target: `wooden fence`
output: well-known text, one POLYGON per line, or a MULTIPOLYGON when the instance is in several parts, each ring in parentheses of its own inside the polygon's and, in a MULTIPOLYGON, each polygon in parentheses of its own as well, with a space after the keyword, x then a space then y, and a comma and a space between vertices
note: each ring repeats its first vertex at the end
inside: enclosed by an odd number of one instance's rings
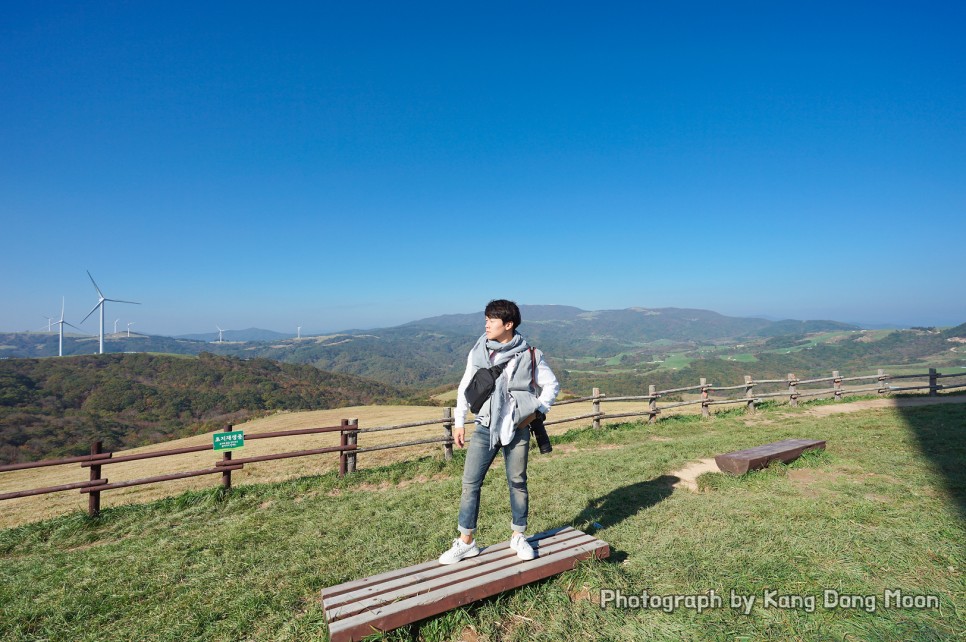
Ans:
MULTIPOLYGON (((396 425, 359 428, 357 419, 344 419, 336 426, 248 434, 244 436, 245 441, 303 435, 339 432, 340 442, 338 446, 283 452, 233 459, 231 451, 227 451, 209 468, 115 482, 101 476, 103 468, 112 464, 212 450, 213 443, 181 448, 118 456, 102 450, 102 441, 94 442, 88 455, 0 466, 0 473, 12 471, 73 464, 89 469, 89 478, 85 481, 0 494, 0 500, 4 500, 72 490, 88 495, 88 514, 96 517, 100 512, 100 494, 109 490, 205 475, 221 475, 222 488, 231 489, 231 473, 247 465, 264 461, 338 453, 340 477, 356 471, 357 455, 367 452, 435 443, 442 444, 445 460, 451 459, 453 451, 452 431, 454 423, 452 408, 443 408, 442 418, 396 425), (360 434, 399 430, 441 424, 443 435, 436 437, 359 447, 360 434)), ((800 379, 791 373, 785 379, 757 380, 745 375, 743 383, 731 386, 712 385, 703 377, 696 386, 657 391, 651 384, 646 395, 608 396, 595 387, 592 395, 559 401, 554 407, 591 402, 592 412, 545 421, 546 426, 590 419, 595 429, 600 429, 602 420, 647 416, 649 422, 655 422, 664 411, 699 405, 703 416, 710 416, 712 405, 739 405, 754 413, 756 405, 770 399, 784 400, 796 407, 800 398, 830 396, 838 401, 847 395, 866 393, 886 394, 923 390, 936 397, 940 391, 966 388, 966 383, 948 384, 940 381, 953 377, 966 378, 966 372, 943 374, 934 369, 922 374, 889 375, 880 369, 876 375, 844 377, 834 370, 831 377, 800 379), (602 412, 602 404, 629 401, 646 402, 646 407, 638 411, 614 413, 602 412), (888 382, 902 382, 926 378, 926 383, 896 386, 888 382), (677 399, 659 405, 659 400, 673 396, 677 399), (853 382, 866 382, 852 388, 842 385, 853 382)))

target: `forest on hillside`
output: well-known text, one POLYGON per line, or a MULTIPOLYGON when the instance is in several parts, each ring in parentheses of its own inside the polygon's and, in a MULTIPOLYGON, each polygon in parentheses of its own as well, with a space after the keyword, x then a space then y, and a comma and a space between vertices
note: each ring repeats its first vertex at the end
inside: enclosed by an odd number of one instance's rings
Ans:
POLYGON ((228 423, 239 423, 259 414, 279 410, 312 410, 363 404, 401 402, 406 396, 395 387, 358 377, 321 371, 309 365, 284 364, 266 359, 247 360, 204 353, 197 357, 143 354, 106 354, 61 358, 0 360, 0 463, 29 461, 56 456, 86 454, 93 440, 103 440, 105 449, 127 448, 214 430, 228 423))

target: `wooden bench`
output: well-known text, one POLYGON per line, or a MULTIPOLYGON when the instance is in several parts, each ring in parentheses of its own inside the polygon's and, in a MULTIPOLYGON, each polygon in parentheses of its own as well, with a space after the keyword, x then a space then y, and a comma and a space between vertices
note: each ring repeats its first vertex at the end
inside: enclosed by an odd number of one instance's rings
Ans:
POLYGON ((357 640, 377 632, 384 632, 572 569, 581 560, 593 557, 600 559, 608 557, 610 551, 607 543, 570 527, 564 527, 534 535, 528 538, 538 556, 534 560, 524 561, 519 559, 506 541, 482 549, 479 555, 451 565, 442 565, 436 560, 329 587, 322 591, 322 600, 332 642, 357 640))
POLYGON ((763 468, 773 461, 790 462, 796 459, 806 450, 819 449, 825 449, 826 440, 794 439, 788 439, 745 450, 737 451, 716 456, 715 460, 719 469, 724 472, 740 475, 749 471, 763 468))

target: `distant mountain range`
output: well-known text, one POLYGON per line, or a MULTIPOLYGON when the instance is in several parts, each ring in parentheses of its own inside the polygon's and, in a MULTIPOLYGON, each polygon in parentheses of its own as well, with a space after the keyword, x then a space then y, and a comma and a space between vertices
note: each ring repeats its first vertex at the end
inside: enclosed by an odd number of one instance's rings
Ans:
MULTIPOLYGON (((607 358, 630 352, 663 352, 675 346, 683 350, 693 349, 699 344, 732 341, 745 337, 760 340, 767 337, 820 331, 859 330, 858 326, 831 321, 789 321, 773 322, 762 319, 729 317, 705 310, 671 308, 588 311, 573 307, 556 305, 523 305, 520 331, 534 344, 556 359, 607 358)), ((276 342, 272 344, 212 345, 211 350, 220 354, 246 355, 294 363, 310 363, 321 369, 358 375, 401 386, 419 389, 443 385, 458 378, 464 366, 467 349, 483 331, 483 310, 476 313, 443 315, 419 320, 389 328, 352 331, 323 336, 276 342)))
MULTIPOLYGON (((685 341, 711 341, 753 336, 765 337, 809 332, 843 330, 860 330, 860 326, 833 321, 805 321, 785 320, 776 322, 758 318, 729 317, 709 310, 672 308, 631 308, 619 310, 588 311, 573 307, 556 305, 522 305, 521 309, 522 323, 519 331, 542 345, 550 344, 569 353, 575 349, 571 342, 576 339, 593 342, 628 344, 648 343, 660 340, 685 341)), ((482 333, 484 315, 480 313, 437 316, 408 323, 393 329, 435 328, 478 335, 482 333)))
MULTIPOLYGON (((706 310, 672 308, 589 311, 563 305, 523 305, 521 332, 548 352, 577 357, 616 354, 627 348, 657 341, 688 342, 722 340, 745 336, 768 337, 836 329, 860 329, 856 325, 830 321, 771 321, 760 318, 730 317, 706 310)), ((450 358, 450 349, 465 350, 465 343, 482 334, 482 314, 478 313, 442 315, 414 321, 395 327, 366 330, 350 330, 320 337, 304 337, 299 341, 290 334, 255 328, 222 331, 222 344, 217 332, 188 334, 171 337, 121 333, 105 336, 107 352, 155 352, 179 354, 197 354, 204 351, 245 356, 266 356, 284 361, 339 367, 345 360, 358 361, 344 354, 357 348, 396 361, 414 350, 403 345, 414 340, 416 352, 424 352, 428 341, 440 350, 430 349, 428 359, 450 358)), ((0 333, 0 357, 42 357, 57 355, 57 335, 53 333, 0 333)), ((97 349, 97 337, 66 334, 64 355, 95 353, 97 349)), ((424 376, 416 375, 410 386, 424 380, 424 376)))
MULTIPOLYGON (((181 354, 211 353, 246 358, 260 357, 293 364, 310 364, 322 370, 357 375, 405 388, 423 390, 451 383, 462 371, 468 347, 483 331, 483 310, 474 313, 439 315, 384 329, 352 330, 327 335, 296 338, 286 334, 256 329, 223 332, 224 342, 217 342, 217 332, 176 337, 108 335, 104 346, 107 352, 155 352, 181 354)), ((591 311, 563 305, 522 305, 522 334, 553 358, 569 364, 605 360, 614 368, 617 359, 635 368, 664 359, 667 354, 692 351, 704 346, 769 344, 763 349, 775 349, 777 338, 802 336, 823 332, 854 332, 862 329, 857 325, 829 320, 773 320, 751 317, 730 317, 706 310, 673 308, 637 308, 591 311)), ((37 357, 57 355, 57 335, 52 333, 0 334, 0 357, 37 357)), ((66 336, 65 355, 96 353, 97 337, 66 336)))
POLYGON ((219 338, 219 332, 203 333, 180 335, 173 338, 207 342, 217 342, 220 337, 223 342, 259 342, 274 341, 291 338, 296 336, 290 333, 288 334, 257 328, 249 328, 242 330, 223 330, 219 338))

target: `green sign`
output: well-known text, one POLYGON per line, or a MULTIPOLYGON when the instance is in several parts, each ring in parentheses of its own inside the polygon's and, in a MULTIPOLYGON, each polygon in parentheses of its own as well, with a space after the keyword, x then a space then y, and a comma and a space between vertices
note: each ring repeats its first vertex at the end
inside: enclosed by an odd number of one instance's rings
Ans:
POLYGON ((244 435, 242 430, 235 431, 214 433, 213 438, 213 451, 219 451, 234 450, 244 447, 244 435))

